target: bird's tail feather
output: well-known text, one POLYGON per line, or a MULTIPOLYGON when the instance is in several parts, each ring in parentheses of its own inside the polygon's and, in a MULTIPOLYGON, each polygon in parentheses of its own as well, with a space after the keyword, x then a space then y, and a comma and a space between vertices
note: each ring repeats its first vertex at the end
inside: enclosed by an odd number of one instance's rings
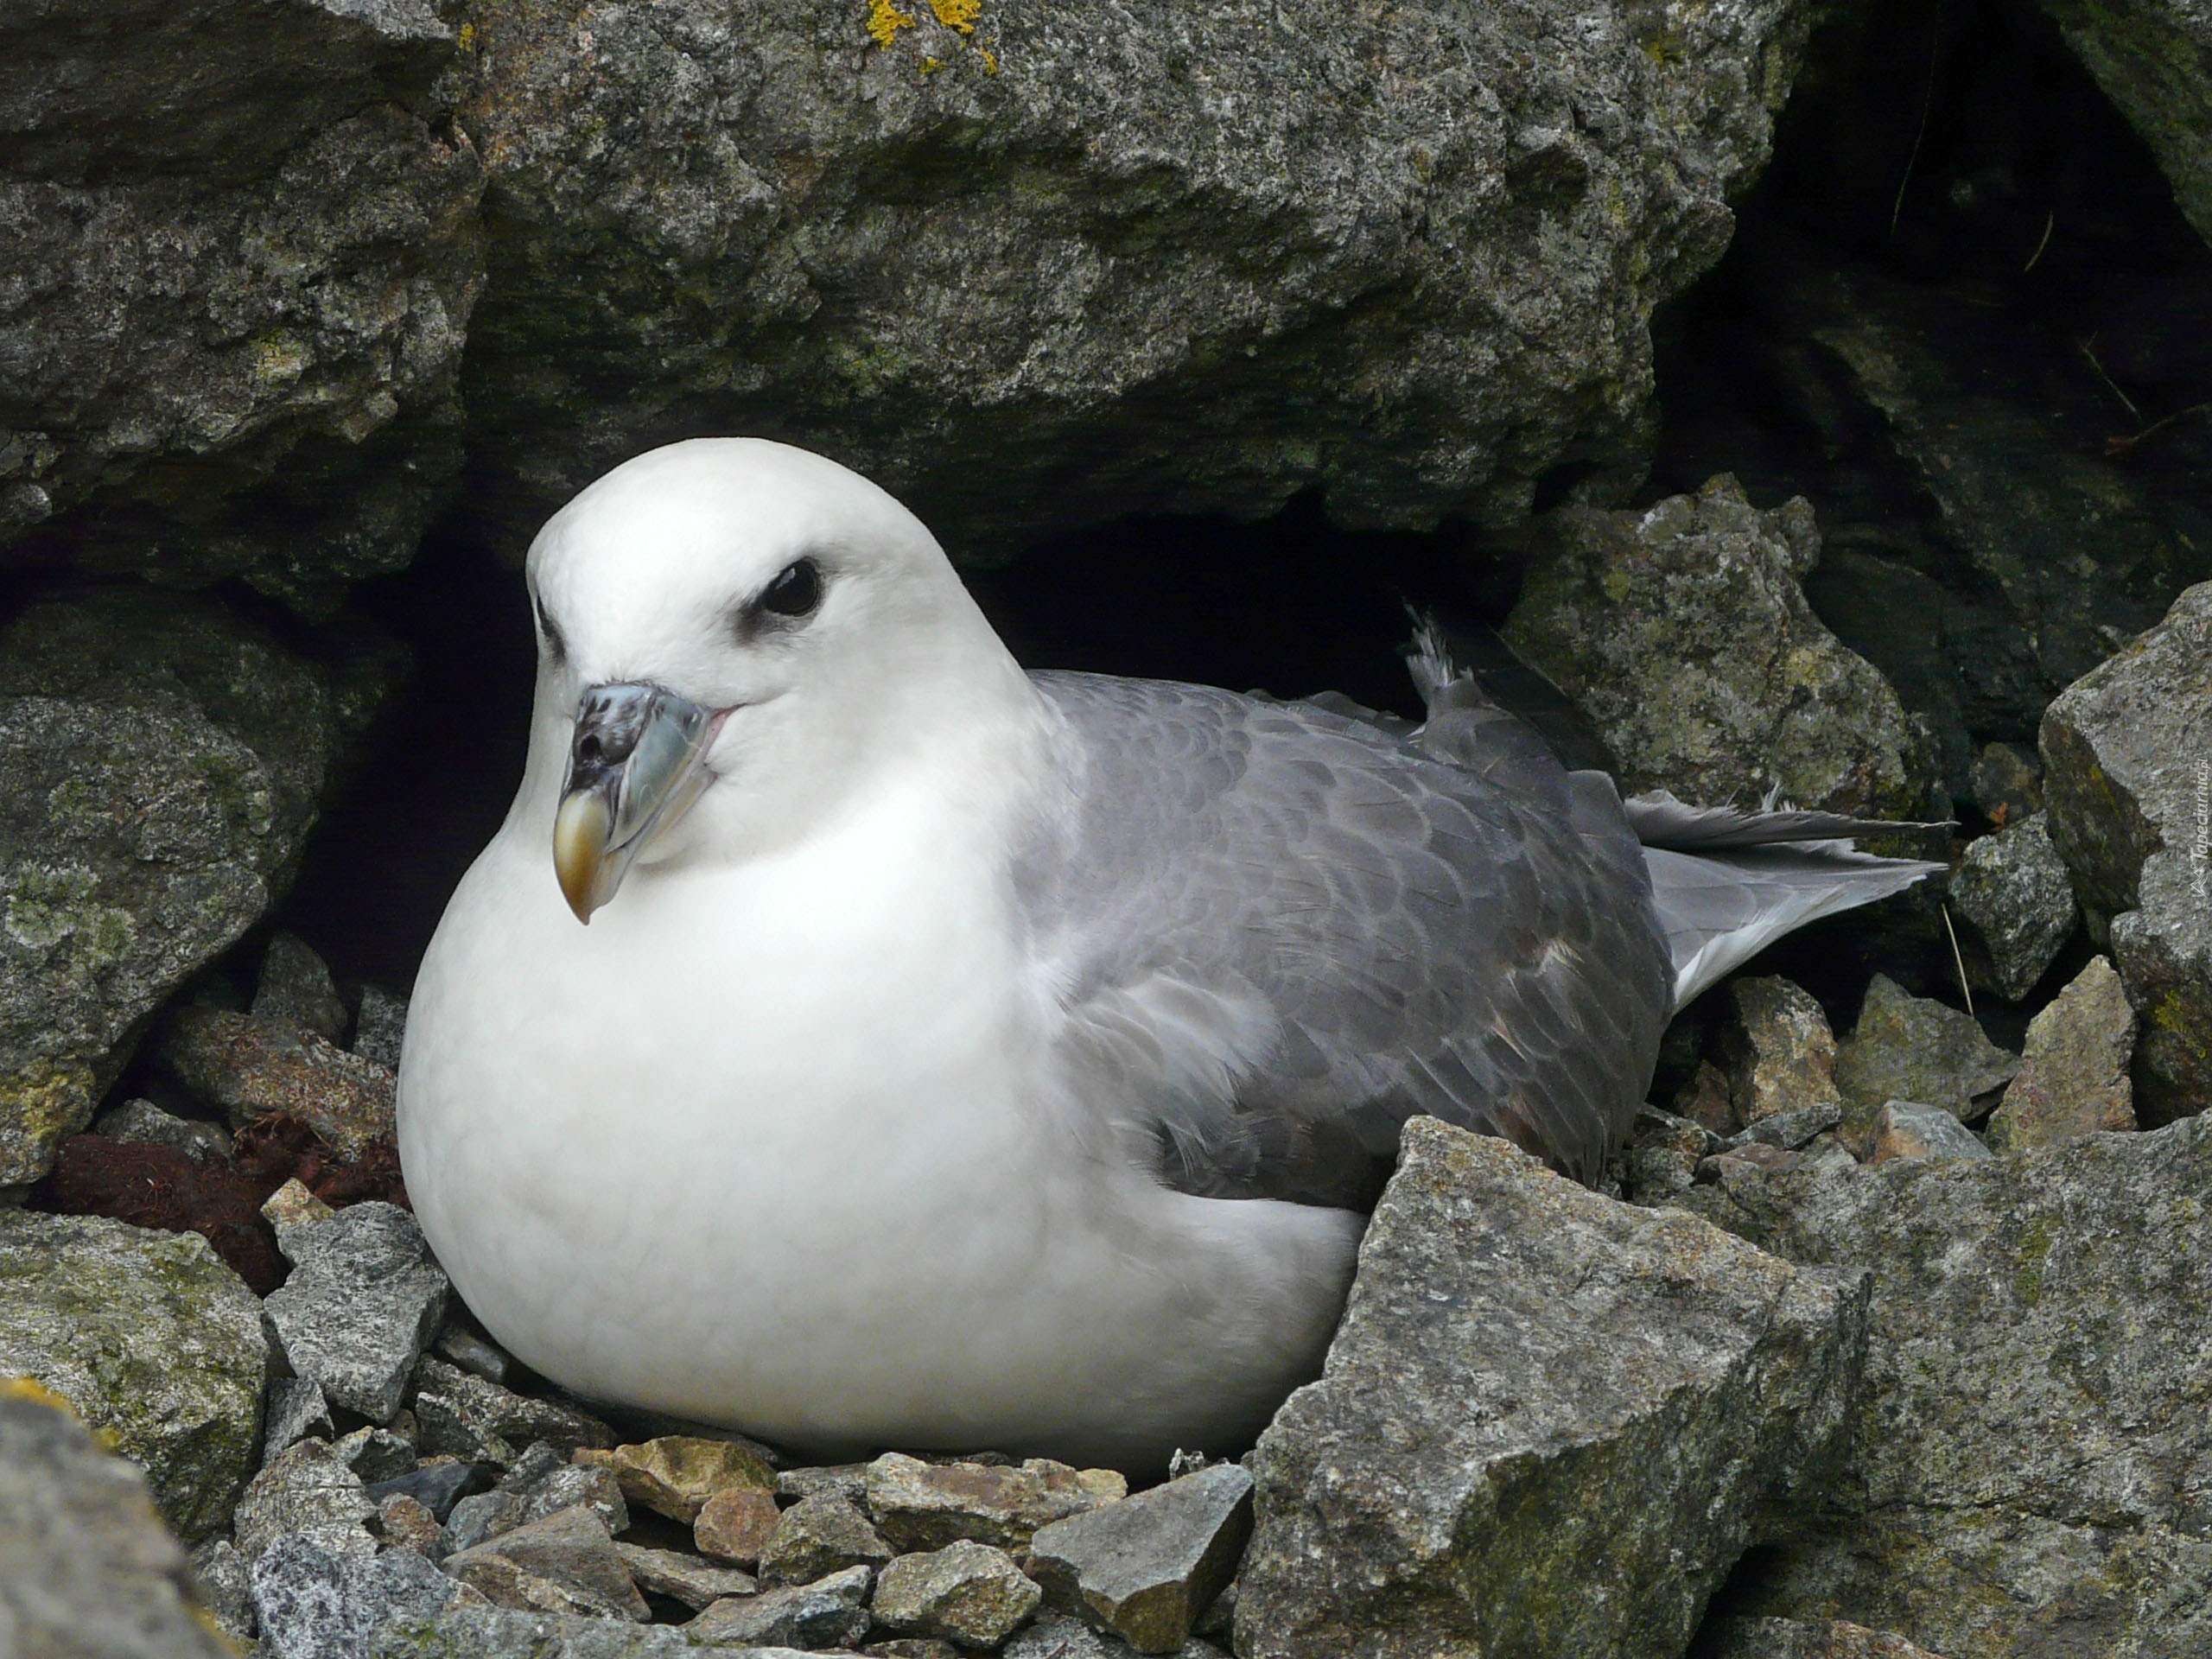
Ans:
POLYGON ((1677 1010, 1780 938, 1812 921, 1889 896, 1945 868, 1942 862, 1872 855, 1852 849, 1847 836, 1945 827, 1789 810, 1754 811, 1689 806, 1662 791, 1624 800, 1623 809, 1639 837, 1675 972, 1675 1005, 1677 1010))

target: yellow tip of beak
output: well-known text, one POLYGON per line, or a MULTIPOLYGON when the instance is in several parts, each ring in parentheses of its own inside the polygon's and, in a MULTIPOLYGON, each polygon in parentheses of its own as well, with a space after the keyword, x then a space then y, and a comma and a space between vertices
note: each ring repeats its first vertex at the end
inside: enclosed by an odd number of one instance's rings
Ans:
POLYGON ((554 835, 554 863, 563 897, 580 922, 588 925, 592 912, 605 900, 599 889, 606 862, 612 820, 607 804, 596 793, 580 790, 563 799, 556 817, 554 835))

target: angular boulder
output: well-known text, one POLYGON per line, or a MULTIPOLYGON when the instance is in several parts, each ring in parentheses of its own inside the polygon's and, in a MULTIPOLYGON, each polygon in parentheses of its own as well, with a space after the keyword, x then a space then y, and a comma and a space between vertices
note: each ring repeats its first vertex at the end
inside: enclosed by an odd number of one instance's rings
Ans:
POLYGON ((234 1650, 213 1630, 197 1600, 188 1557, 154 1511, 143 1474, 130 1463, 101 1451, 59 1398, 17 1380, 0 1386, 0 1631, 8 1651, 27 1655, 99 1655, 103 1659, 226 1659, 234 1650))
POLYGON ((1416 1118, 1361 1249, 1358 1274, 1321 1380, 1295 1392, 1262 1436, 1255 1454, 1257 1527, 1237 1585, 1236 1649, 1274 1659, 1355 1653, 1394 1658, 1476 1652, 1677 1657, 1711 1592, 1758 1532, 1760 1512, 1827 1465, 1851 1411, 1865 1338, 1865 1274, 1792 1267, 1676 1210, 1644 1210, 1605 1199, 1556 1175, 1505 1142, 1416 1118))
POLYGON ((1144 1653, 1173 1653, 1184 1645, 1198 1619, 1234 1575, 1251 1531, 1253 1477, 1237 1464, 1218 1464, 1139 1493, 1130 1498, 1041 1529, 1033 1540, 1029 1570, 1054 1606, 1110 1631, 1144 1653))
POLYGON ((1922 817, 1936 773, 1932 747, 1877 669, 1839 642, 1808 606, 1801 584, 1819 560, 1820 539, 1811 505, 1800 498, 1766 512, 1752 507, 1735 479, 1723 474, 1691 494, 1628 512, 1568 506, 1550 515, 1504 633, 1510 645, 1583 709, 1619 761, 1624 793, 1663 787, 1698 803, 1756 802, 1776 790, 1796 806, 1897 818, 1922 817))
POLYGON ((1003 1550, 962 1540, 938 1551, 900 1556, 886 1566, 877 1578, 870 1608, 876 1622, 906 1635, 956 1642, 968 1648, 998 1649, 1034 1613, 1044 1596, 1039 1584, 1021 1571, 1003 1550))
POLYGON ((33 605, 0 632, 0 1185, 32 1181, 50 1169, 59 1142, 83 1128, 156 1007, 261 918, 289 879, 340 741, 363 725, 380 694, 390 662, 371 651, 335 664, 310 661, 257 627, 200 601, 143 590, 33 605))
POLYGON ((2212 1099, 2212 582, 2183 592, 2163 621, 2070 686, 2046 710, 2040 733, 2050 831, 2095 932, 2108 935, 2110 952, 2141 1023, 2135 1062, 2138 1114, 2150 1124, 2200 1110, 2212 1099))
POLYGON ((297 1377, 317 1383, 327 1401, 382 1424, 393 1420, 416 1363, 443 1314, 449 1287, 411 1213, 380 1201, 353 1205, 329 1217, 280 1228, 279 1245, 296 1265, 288 1281, 264 1301, 271 1331, 297 1377))
POLYGON ((2034 1019, 2027 1033, 2021 1065, 1988 1126, 1990 1143, 1998 1151, 2017 1151, 2099 1130, 2134 1130, 2137 1127, 2128 1069, 2138 1026, 2117 975, 2107 958, 2097 957, 2034 1019))
POLYGON ((225 1525, 251 1471, 260 1432, 268 1364, 258 1300, 197 1234, 152 1232, 103 1218, 0 1211, 0 1376, 30 1376, 68 1402, 90 1426, 113 1434, 116 1448, 143 1468, 163 1518, 189 1543, 225 1525))
POLYGON ((2063 864, 2050 837, 2046 817, 2040 812, 1969 843, 1949 881, 1949 897, 1960 919, 1969 973, 1977 982, 2016 1002, 2027 996, 2071 935, 2079 914, 2063 864))
POLYGON ((1834 1077, 1844 1103, 1840 1139, 1861 1156, 1870 1151, 1878 1114, 1892 1099, 1939 1106, 1964 1121, 1975 1118, 2018 1071, 2019 1058, 1993 1044, 1972 1015, 1931 998, 1915 997, 1882 974, 1876 974, 1868 986, 1857 1022, 1839 1046, 1834 1077))
POLYGON ((1676 1198, 1776 1254, 1808 1265, 1874 1265, 1865 1383, 1853 1420, 1852 1478, 1832 1485, 1802 1535, 1783 1540, 1736 1611, 1802 1620, 1838 1618, 1897 1633, 1938 1654, 2053 1659, 2085 1653, 2188 1655, 2212 1649, 2212 1551, 2202 1474, 2212 1449, 2212 1122, 2196 1117, 2149 1134, 2093 1134, 2048 1148, 1983 1161, 1902 1160, 1865 1169, 1801 1170, 1694 1190, 1676 1198))
POLYGON ((492 286, 472 327, 469 408, 504 466, 556 498, 641 444, 685 432, 747 430, 793 439, 857 465, 916 507, 956 554, 1007 552, 1023 538, 1140 512, 1263 513, 1313 485, 1347 523, 1408 525, 1524 512, 1531 480, 1574 444, 1618 469, 1651 392, 1650 308, 1716 259, 1733 224, 1727 202, 1761 168, 1815 9, 1800 0, 1667 12, 1408 4, 1374 12, 1297 0, 1261 21, 1233 0, 1144 6, 1108 27, 1023 7, 766 4, 733 15, 705 0, 678 0, 653 12, 499 0, 473 14, 486 71, 466 106, 502 212, 492 286))
POLYGON ((0 15, 0 59, 10 67, 0 105, 0 264, 16 278, 0 299, 0 542, 46 524, 45 551, 197 586, 238 574, 266 590, 320 609, 350 580, 402 566, 458 466, 452 397, 466 324, 483 278, 482 168, 443 92, 464 61, 455 29, 423 0, 289 4, 99 0, 61 12, 18 7, 0 15), (45 522, 82 505, 66 528, 45 522))

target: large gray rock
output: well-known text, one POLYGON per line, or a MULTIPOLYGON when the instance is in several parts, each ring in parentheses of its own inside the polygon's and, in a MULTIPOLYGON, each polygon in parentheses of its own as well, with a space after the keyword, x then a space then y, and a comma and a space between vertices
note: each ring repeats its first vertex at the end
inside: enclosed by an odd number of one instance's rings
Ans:
POLYGON ((1720 474, 1690 494, 1630 512, 1567 506, 1550 515, 1504 633, 1515 650, 1545 673, 1588 715, 1619 762, 1625 791, 1663 787, 1697 803, 1755 804, 1776 789, 1795 805, 1891 817, 1919 817, 1936 776, 1932 748, 1879 671, 1835 639, 1807 605, 1801 583, 1819 559, 1820 540, 1811 505, 1800 498, 1767 512, 1751 507, 1734 478, 1720 474))
POLYGON ((750 1598, 734 1598, 715 1602, 683 1627, 696 1644, 726 1647, 787 1647, 805 1649, 851 1647, 867 1632, 871 1618, 864 1605, 869 1588, 869 1568, 855 1566, 810 1584, 769 1589, 750 1598))
POLYGON ((2137 1128, 2128 1068, 2138 1026, 2111 962, 2098 956, 2034 1019, 2028 1031, 2021 1065, 1987 1126, 1991 1145, 1999 1151, 2020 1150, 2099 1130, 2130 1131, 2137 1128))
POLYGON ((2212 1125, 2197 1118, 2151 1134, 2094 1135, 2044 1150, 1985 1161, 1897 1160, 1872 1169, 1804 1170, 1695 1189, 1677 1199, 1794 1262, 1876 1266, 1865 1386, 1854 1418, 1853 1478, 1828 1487, 1806 1532, 1786 1542, 1752 1611, 1804 1620, 1836 1618, 1897 1632, 1939 1654, 2185 1656, 2212 1647, 2212 1516, 2202 1474, 2212 1448, 2212 1125))
POLYGON ((100 1451, 56 1396, 42 1399, 37 1388, 16 1381, 0 1388, 0 1648, 24 1656, 98 1656, 98 1659, 227 1659, 229 1649, 197 1612, 187 1555, 155 1514, 142 1473, 127 1462, 100 1451))
POLYGON ((1877 1117, 1888 1101, 1902 1100, 1941 1107, 1963 1120, 1976 1118, 2018 1070, 2018 1058, 1992 1042, 1972 1015, 1930 998, 1916 997, 1879 973, 1870 982, 1854 1028, 1839 1045, 1834 1075, 1844 1104, 1840 1138, 1862 1157, 1871 1150, 1877 1117))
POLYGON ((1675 1210, 1644 1210, 1605 1199, 1549 1172, 1505 1142, 1417 1118, 1408 1126, 1399 1167, 1369 1228, 1346 1313, 1319 1381, 1295 1392, 1261 1439, 1255 1459, 1258 1525, 1238 1582, 1237 1650, 1275 1656, 1518 1653, 1677 1659, 1707 1598, 1756 1533, 1758 1513, 1825 1464, 1850 1409, 1864 1343, 1864 1274, 1796 1268, 1675 1210))
POLYGON ((2050 831, 2093 925, 2108 931, 2111 954, 2141 1023, 2136 1055, 2139 1116, 2152 1124, 2202 1109, 2212 1096, 2212 582, 2188 589, 2158 625, 2068 689, 2046 711, 2041 731, 2050 831))
POLYGON ((1969 844, 1948 881, 1949 898, 1961 924, 1970 975, 1980 983, 2015 1002, 2027 996, 2057 956, 2072 931, 2079 915, 2064 865, 2051 839, 2044 814, 2037 813, 1969 844))
POLYGON ((225 1524, 253 1465, 268 1366, 258 1301, 198 1234, 149 1231, 109 1219, 0 1211, 0 1376, 29 1376, 67 1401, 91 1426, 111 1433, 118 1450, 143 1468, 162 1516, 189 1542, 225 1524))
POLYGON ((556 496, 652 436, 742 429, 793 438, 856 464, 915 505, 958 554, 1139 511, 1265 512, 1315 483, 1346 522, 1426 525, 1452 512, 1508 517, 1572 442, 1618 468, 1651 391, 1649 309, 1714 261, 1731 233, 1729 200, 1760 168, 1814 10, 1799 0, 1668 11, 1408 4, 1376 12, 1304 0, 1258 14, 1234 0, 1141 0, 1100 24, 1039 7, 752 5, 734 16, 708 0, 675 0, 648 13, 588 0, 548 9, 502 0, 476 11, 485 70, 465 117, 482 146, 503 232, 472 340, 469 407, 507 466, 556 496))
POLYGON ((264 1300, 270 1329, 296 1375, 319 1385, 327 1401, 382 1424, 392 1421, 416 1363, 444 1313, 449 1287, 411 1214, 391 1204, 370 1202, 350 1205, 327 1219, 305 1222, 280 1230, 280 1246, 296 1265, 286 1283, 264 1300))
POLYGON ((458 460, 451 401, 467 320, 482 282, 481 166, 435 80, 461 61, 455 33, 424 0, 359 4, 99 0, 60 12, 33 3, 0 7, 0 57, 10 68, 0 100, 0 265, 14 276, 0 302, 0 541, 90 499, 99 506, 42 541, 96 566, 198 584, 238 573, 269 591, 320 606, 346 581, 404 564, 458 460), (209 521, 241 491, 248 496, 218 524, 209 521))
POLYGON ((870 1605, 875 1622, 904 1634, 954 1641, 968 1648, 1000 1648, 1036 1611, 1045 1593, 1031 1576, 1026 1575, 1002 1549, 962 1540, 938 1551, 899 1556, 885 1567, 877 1578, 870 1605))
POLYGON ((2057 22, 2068 42, 2149 147, 2173 187, 2177 202, 2202 237, 2212 243, 2212 14, 2197 0, 2042 0, 2043 9, 2057 22))
POLYGON ((1029 1570, 1055 1606, 1111 1631, 1145 1653, 1173 1653, 1184 1646, 1198 1619, 1234 1575, 1251 1530, 1253 1477, 1237 1464, 1218 1464, 1146 1491, 1123 1501, 1041 1529, 1033 1540, 1029 1570))
POLYGON ((283 1537, 258 1557, 251 1567, 251 1594, 260 1634, 262 1659, 362 1659, 377 1630, 393 1621, 413 1623, 433 1618, 452 1600, 458 1586, 421 1554, 405 1548, 368 1558, 330 1554, 305 1535, 283 1537))
POLYGON ((0 632, 0 1184, 33 1180, 48 1171, 60 1141, 82 1128, 155 1007, 260 918, 289 878, 340 741, 364 723, 380 692, 389 663, 371 652, 334 668, 308 661, 268 634, 208 604, 140 590, 32 606, 0 632))

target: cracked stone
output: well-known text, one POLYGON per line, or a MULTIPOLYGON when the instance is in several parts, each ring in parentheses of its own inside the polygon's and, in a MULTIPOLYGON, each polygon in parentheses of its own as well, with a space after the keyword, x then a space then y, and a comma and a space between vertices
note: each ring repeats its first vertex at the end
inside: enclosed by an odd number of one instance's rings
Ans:
MULTIPOLYGON (((971 1648, 998 1649, 1035 1612, 1046 1592, 1002 1549, 961 1540, 938 1551, 902 1555, 886 1565, 877 1577, 872 1605, 874 1619, 891 1629, 914 1636, 942 1637, 971 1648)), ((1088 1516, 1058 1525, 1078 1525, 1088 1516)))
POLYGON ((1223 1463, 1163 1484, 1125 1500, 1039 1529, 1033 1539, 1029 1568, 1055 1606, 1113 1632, 1143 1652, 1173 1653, 1189 1638, 1198 1620, 1234 1574, 1251 1531, 1253 1477, 1239 1465, 1223 1463))
POLYGON ((299 1223, 279 1230, 279 1247, 297 1265, 284 1285, 264 1300, 268 1318, 293 1371, 319 1383, 330 1402, 385 1424, 397 1413, 408 1382, 444 1312, 449 1287, 411 1214, 392 1205, 372 1201, 352 1205, 327 1220, 299 1223))
POLYGON ((251 1560, 284 1537, 300 1535, 334 1555, 374 1556, 377 1544, 364 1525, 377 1512, 358 1477, 323 1440, 302 1440, 271 1459, 249 1484, 238 1503, 232 1522, 239 1552, 251 1560))

